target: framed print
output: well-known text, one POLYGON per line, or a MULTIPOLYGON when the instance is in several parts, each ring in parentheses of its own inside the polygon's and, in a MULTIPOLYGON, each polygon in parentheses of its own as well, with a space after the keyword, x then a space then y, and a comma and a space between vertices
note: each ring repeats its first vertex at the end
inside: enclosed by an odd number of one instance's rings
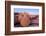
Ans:
POLYGON ((44 3, 40 3, 32 2, 24 2, 12 1, 5 1, 5 34, 8 35, 13 35, 17 34, 15 35, 20 34, 27 34, 40 33, 44 33, 45 31, 45 8, 44 10, 45 6, 44 8, 44 3))

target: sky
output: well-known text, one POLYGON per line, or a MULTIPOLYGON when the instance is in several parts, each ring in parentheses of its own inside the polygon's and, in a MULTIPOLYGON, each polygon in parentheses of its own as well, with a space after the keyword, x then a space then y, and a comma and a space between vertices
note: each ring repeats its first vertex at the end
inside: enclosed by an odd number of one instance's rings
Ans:
POLYGON ((21 13, 23 12, 35 14, 39 14, 39 9, 35 9, 23 8, 14 8, 14 12, 21 13))

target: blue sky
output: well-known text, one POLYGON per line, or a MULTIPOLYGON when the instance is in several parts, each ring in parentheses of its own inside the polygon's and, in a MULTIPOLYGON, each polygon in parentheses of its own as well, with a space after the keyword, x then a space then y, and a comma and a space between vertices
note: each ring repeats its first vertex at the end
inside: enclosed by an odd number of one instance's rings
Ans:
POLYGON ((14 8, 14 12, 20 13, 23 12, 30 12, 36 14, 34 13, 39 14, 39 9, 35 9, 23 8, 14 8))

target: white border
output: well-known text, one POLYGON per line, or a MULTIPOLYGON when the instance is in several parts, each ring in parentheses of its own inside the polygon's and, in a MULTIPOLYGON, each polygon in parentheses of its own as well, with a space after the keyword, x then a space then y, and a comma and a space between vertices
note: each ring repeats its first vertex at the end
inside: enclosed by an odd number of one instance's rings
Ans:
POLYGON ((40 6, 28 6, 16 5, 11 5, 11 31, 23 31, 34 30, 42 30, 42 25, 41 27, 42 23, 42 7, 40 6), (14 8, 30 8, 35 9, 39 9, 39 27, 14 27, 14 19, 13 21, 14 17, 14 8))

